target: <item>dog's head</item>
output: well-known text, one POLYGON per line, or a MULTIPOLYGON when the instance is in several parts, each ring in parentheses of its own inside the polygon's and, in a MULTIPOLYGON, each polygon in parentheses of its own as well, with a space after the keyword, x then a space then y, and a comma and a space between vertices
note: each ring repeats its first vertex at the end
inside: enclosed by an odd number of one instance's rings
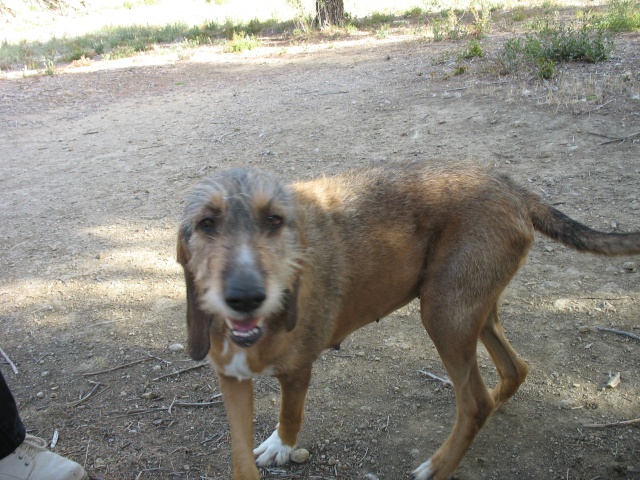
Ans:
POLYGON ((236 169, 214 176, 197 186, 187 198, 182 224, 178 234, 177 259, 184 269, 187 293, 187 321, 189 350, 192 358, 200 360, 206 356, 210 346, 209 335, 211 331, 225 335, 236 344, 243 347, 250 347, 260 340, 267 329, 294 329, 296 320, 297 281, 300 256, 292 191, 273 175, 262 171, 236 169))

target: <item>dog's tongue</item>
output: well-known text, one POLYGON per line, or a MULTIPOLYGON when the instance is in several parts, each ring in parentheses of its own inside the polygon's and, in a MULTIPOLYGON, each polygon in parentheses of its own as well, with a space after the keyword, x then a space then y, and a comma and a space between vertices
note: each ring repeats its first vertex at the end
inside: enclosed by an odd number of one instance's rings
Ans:
POLYGON ((232 341, 242 347, 249 347, 258 341, 264 333, 263 322, 261 318, 251 318, 240 320, 226 319, 226 324, 230 331, 229 334, 232 341))
POLYGON ((257 327, 258 319, 254 318, 251 318, 240 321, 232 320, 231 322, 233 326, 233 330, 240 332, 247 332, 257 327))

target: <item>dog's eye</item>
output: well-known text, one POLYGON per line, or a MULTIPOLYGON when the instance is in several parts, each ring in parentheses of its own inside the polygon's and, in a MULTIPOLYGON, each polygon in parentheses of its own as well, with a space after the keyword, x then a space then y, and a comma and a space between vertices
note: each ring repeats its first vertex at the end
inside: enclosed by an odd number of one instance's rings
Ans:
POLYGON ((199 221, 198 226, 205 234, 211 234, 215 232, 217 225, 215 219, 211 218, 203 218, 203 219, 199 221))
POLYGON ((271 228, 274 229, 278 228, 282 225, 284 221, 283 218, 277 215, 269 215, 266 220, 266 225, 271 228))

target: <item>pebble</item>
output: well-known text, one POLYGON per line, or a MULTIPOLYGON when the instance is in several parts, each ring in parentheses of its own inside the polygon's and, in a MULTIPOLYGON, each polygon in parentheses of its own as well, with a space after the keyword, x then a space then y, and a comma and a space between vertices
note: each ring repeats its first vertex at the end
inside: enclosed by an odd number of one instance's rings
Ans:
POLYGON ((309 459, 310 455, 309 451, 303 448, 302 448, 295 450, 291 453, 290 458, 292 462, 300 464, 305 462, 309 459))
POLYGON ((637 266, 635 262, 630 261, 623 263, 623 268, 625 272, 631 273, 636 272, 637 268, 637 266))
POLYGON ((169 345, 168 349, 173 352, 179 352, 184 351, 185 348, 184 345, 183 345, 179 343, 175 343, 171 345, 169 345))
POLYGON ((581 333, 588 333, 592 331, 590 327, 588 326, 580 326, 578 330, 580 334, 581 333))

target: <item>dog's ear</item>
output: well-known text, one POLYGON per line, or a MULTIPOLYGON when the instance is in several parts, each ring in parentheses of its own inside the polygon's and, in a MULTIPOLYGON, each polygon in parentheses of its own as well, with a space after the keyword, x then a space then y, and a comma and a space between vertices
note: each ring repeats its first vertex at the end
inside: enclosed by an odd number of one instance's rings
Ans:
POLYGON ((186 286, 187 308, 188 354, 195 360, 201 360, 206 356, 209 351, 210 346, 209 333, 212 320, 212 316, 202 311, 198 305, 198 297, 194 277, 188 266, 190 256, 187 245, 187 235, 181 230, 178 236, 177 249, 177 261, 182 265, 184 272, 186 286))
POLYGON ((297 308, 299 289, 299 285, 300 279, 297 279, 294 285, 293 290, 289 292, 287 301, 287 305, 285 321, 285 325, 287 332, 291 331, 295 328, 297 320, 297 308))

